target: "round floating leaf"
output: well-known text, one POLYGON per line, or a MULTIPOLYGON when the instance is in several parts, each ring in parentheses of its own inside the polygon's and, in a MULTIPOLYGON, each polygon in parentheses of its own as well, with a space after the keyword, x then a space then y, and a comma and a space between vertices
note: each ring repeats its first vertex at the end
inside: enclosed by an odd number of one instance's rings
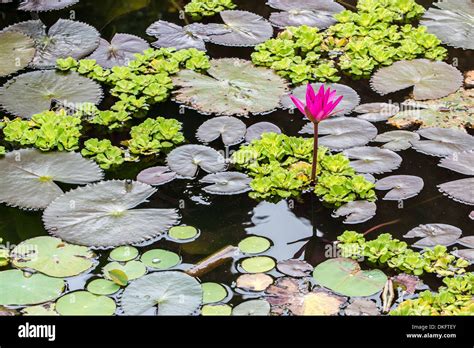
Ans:
POLYGON ((120 262, 124 262, 129 261, 134 259, 138 256, 139 252, 135 247, 131 246, 124 246, 116 248, 110 252, 110 257, 112 260, 120 262))
POLYGON ((452 154, 458 152, 466 151, 474 149, 474 137, 462 131, 456 129, 434 128, 426 128, 416 131, 420 136, 431 140, 424 140, 412 141, 413 147, 416 151, 429 155, 442 157, 451 155, 452 154))
POLYGON ((313 266, 306 262, 306 261, 294 259, 288 259, 290 260, 279 261, 277 264, 277 270, 282 273, 294 277, 305 277, 313 270, 313 266))
POLYGON ((202 285, 203 297, 203 303, 206 304, 220 302, 226 298, 228 294, 226 288, 220 284, 216 283, 209 282, 207 283, 203 283, 202 285))
POLYGON ((459 244, 469 248, 474 248, 474 236, 468 236, 466 237, 461 238, 456 242, 459 244))
POLYGON ((198 234, 199 233, 197 229, 195 227, 191 226, 186 226, 182 225, 184 226, 175 226, 170 229, 168 233, 168 235, 172 238, 176 240, 187 240, 195 238, 198 234))
POLYGON ((462 234, 462 230, 454 226, 445 224, 423 224, 411 230, 402 237, 407 238, 413 238, 424 237, 412 245, 420 248, 424 247, 433 247, 437 245, 443 245, 448 246, 454 244, 459 238, 462 234))
POLYGON ((115 66, 121 66, 128 65, 129 62, 135 59, 135 54, 141 53, 150 47, 146 41, 134 35, 128 34, 116 33, 109 44, 109 42, 101 38, 99 44, 99 46, 87 59, 94 59, 100 65, 105 68, 109 69, 115 66))
POLYGON ((27 67, 32 60, 36 52, 33 39, 21 33, 15 32, 5 32, 0 34, 0 77, 9 75, 27 67))
POLYGON ((473 40, 474 32, 473 20, 474 16, 474 5, 471 0, 443 0, 432 4, 439 8, 430 8, 424 15, 421 21, 422 25, 427 27, 427 31, 435 35, 446 44, 457 48, 470 49, 474 49, 474 44, 473 40))
POLYGON ((69 316, 110 316, 116 313, 116 305, 114 300, 106 296, 98 296, 86 291, 79 291, 75 292, 69 293, 57 300, 56 305, 56 310, 60 315, 69 316))
POLYGON ((241 241, 238 245, 239 248, 241 252, 249 254, 258 254, 264 252, 270 248, 271 244, 269 240, 265 238, 257 236, 249 236, 241 241))
POLYGON ((50 109, 53 100, 62 102, 70 106, 86 103, 99 104, 102 99, 102 90, 99 84, 74 72, 66 74, 60 73, 53 70, 47 70, 43 71, 35 71, 22 74, 9 80, 4 86, 0 88, 0 106, 13 115, 26 118, 30 118, 34 115, 50 109))
MULTIPOLYGON (((334 114, 336 116, 343 116, 351 113, 354 108, 360 104, 360 98, 358 94, 355 90, 348 86, 336 83, 312 83, 311 85, 315 91, 319 90, 322 85, 324 85, 326 90, 328 87, 332 90, 336 90, 338 96, 343 96, 343 98, 337 107, 334 114)), ((294 96, 301 100, 305 100, 306 96, 306 86, 299 86, 290 93, 283 96, 281 102, 282 106, 287 109, 295 109, 296 107, 292 101, 290 95, 294 96)), ((322 126, 325 123, 321 123, 322 126)))
POLYGON ((43 153, 34 149, 23 149, 9 152, 5 156, 0 158, 0 202, 13 206, 28 209, 44 209, 55 199, 64 193, 55 182, 80 185, 95 181, 103 180, 103 173, 96 163, 82 157, 79 153, 65 152, 59 152, 43 153))
POLYGON ((20 3, 19 10, 35 12, 41 12, 55 10, 59 10, 64 8, 69 7, 79 2, 79 0, 27 0, 20 3))
POLYGON ((345 314, 349 316, 376 316, 381 314, 377 307, 376 303, 370 300, 358 298, 357 297, 350 305, 345 308, 345 314))
POLYGON ((396 62, 390 66, 381 68, 372 76, 371 83, 372 88, 381 95, 383 95, 405 89, 413 86, 413 96, 415 100, 421 100, 441 98, 457 91, 463 85, 463 77, 461 72, 456 68, 444 62, 436 61, 432 61, 425 59, 416 59, 409 61, 400 61, 396 62))
POLYGON ((172 171, 166 166, 158 166, 154 167, 148 168, 140 172, 137 177, 137 181, 150 185, 156 186, 165 184, 172 181, 176 178, 176 173, 172 171))
POLYGON ((336 218, 340 217, 345 216, 344 224, 357 224, 365 222, 369 220, 375 216, 377 207, 375 203, 363 200, 349 202, 336 209, 332 215, 332 217, 336 218))
POLYGON ((210 35, 209 38, 210 42, 221 45, 232 46, 254 46, 267 40, 273 36, 273 27, 267 20, 260 16, 251 12, 235 10, 226 10, 219 13, 225 25, 222 25, 222 29, 230 30, 230 32, 217 35, 210 35))
POLYGON ((419 140, 420 138, 419 134, 413 132, 400 130, 396 130, 394 131, 390 131, 379 135, 372 141, 385 143, 382 148, 394 151, 399 151, 408 149, 412 146, 412 142, 419 140))
POLYGON ((250 114, 259 114, 268 113, 279 107, 281 96, 287 91, 287 83, 271 69, 253 66, 251 61, 234 58, 211 59, 211 67, 208 71, 208 75, 202 74, 189 70, 182 70, 173 78, 173 82, 176 87, 180 87, 175 93, 175 100, 202 113, 232 116, 246 116, 250 114))
MULTIPOLYGON (((334 117, 322 122, 319 127, 319 135, 327 135, 319 138, 319 144, 334 150, 338 151, 354 147, 366 145, 368 143, 377 136, 377 128, 367 121, 355 118, 343 117, 334 117)), ((300 132, 303 134, 314 134, 314 128, 312 122, 306 124, 300 132)))
POLYGON ((246 134, 245 137, 245 141, 249 143, 253 141, 254 140, 260 139, 262 134, 265 133, 272 133, 281 134, 282 132, 280 128, 272 123, 266 122, 258 122, 247 128, 246 134))
POLYGON ((270 0, 266 3, 273 8, 284 11, 283 12, 271 13, 270 20, 275 26, 279 27, 298 26, 305 25, 324 29, 336 23, 336 20, 332 17, 345 9, 343 6, 331 0, 277 0, 270 0))
POLYGON ((243 141, 246 133, 246 127, 245 123, 234 117, 222 116, 220 117, 213 118, 203 123, 198 129, 196 135, 198 140, 204 143, 209 143, 221 137, 224 145, 229 146, 238 144, 243 141))
POLYGON ((390 150, 366 146, 368 147, 358 147, 349 149, 344 151, 343 154, 352 159, 357 159, 351 162, 351 165, 356 171, 361 173, 378 174, 395 170, 400 166, 402 159, 398 154, 390 150))
POLYGON ((19 270, 8 270, 0 272, 0 305, 32 305, 54 300, 60 296, 64 289, 65 285, 64 281, 61 279, 49 277, 41 274, 36 274, 28 275, 19 270))
POLYGON ((239 276, 236 281, 236 286, 241 289, 248 291, 254 291, 258 292, 263 291, 269 287, 273 282, 273 278, 265 273, 258 273, 254 274, 244 274, 239 276))
POLYGON ((362 270, 357 262, 353 260, 345 258, 330 259, 318 265, 313 272, 313 277, 319 284, 345 296, 371 296, 382 290, 387 280, 386 274, 379 270, 362 270))
POLYGON ((148 198, 156 192, 151 186, 137 182, 112 180, 99 183, 70 191, 60 197, 48 206, 43 215, 43 219, 46 229, 51 233, 64 240, 77 244, 105 248, 137 243, 149 240, 161 235, 177 222, 178 216, 175 209, 131 209, 147 201, 148 198))
POLYGON ((47 303, 45 304, 27 307, 22 309, 21 313, 25 316, 57 316, 60 314, 56 312, 55 307, 55 303, 47 303))
POLYGON ((447 157, 442 159, 439 164, 440 167, 443 167, 462 174, 469 175, 474 175, 474 151, 467 151, 465 152, 455 153, 447 157))
POLYGON ((30 37, 35 40, 36 53, 31 65, 33 68, 44 68, 55 67, 57 59, 71 57, 78 59, 87 56, 97 48, 99 44, 100 35, 98 31, 90 25, 74 20, 60 19, 46 31, 46 27, 41 20, 32 20, 18 23, 10 26, 3 30, 10 32, 20 32, 30 37))
POLYGON ((455 201, 469 205, 474 205, 474 196, 472 193, 472 188, 474 184, 474 178, 469 178, 465 179, 462 179, 449 182, 438 185, 440 191, 448 196, 455 201))
POLYGON ((386 200, 393 200, 398 201, 403 200, 414 197, 422 190, 424 186, 424 182, 422 178, 416 176, 406 175, 394 175, 383 178, 377 181, 375 187, 378 190, 390 190, 383 199, 386 200))
POLYGON ((226 304, 223 304, 219 305, 205 305, 203 306, 201 311, 201 315, 206 316, 230 316, 232 313, 232 307, 226 304))
POLYGON ((122 272, 126 275, 128 281, 134 280, 139 278, 146 274, 147 271, 144 262, 134 261, 130 261, 123 264, 116 262, 111 262, 104 266, 103 269, 104 276, 108 279, 113 280, 113 276, 109 273, 115 270, 118 270, 122 272))
POLYGON ((120 286, 113 282, 105 279, 95 279, 87 285, 87 291, 88 291, 93 294, 98 295, 111 295, 115 293, 119 290, 120 290, 120 286))
POLYGON ((368 104, 363 104, 356 107, 354 111, 361 114, 358 118, 371 122, 375 122, 384 121, 388 120, 390 117, 398 113, 400 109, 397 105, 393 104, 385 103, 366 103, 368 104))
POLYGON ((95 255, 86 247, 74 245, 66 243, 59 239, 47 236, 41 236, 24 241, 14 248, 10 255, 12 263, 15 267, 32 269, 45 274, 49 276, 61 278, 75 276, 88 270, 93 266, 93 262, 95 255))
POLYGON ((270 304, 266 300, 262 300, 256 299, 258 300, 251 300, 243 302, 238 305, 233 309, 232 314, 234 316, 266 316, 270 314, 270 304))
POLYGON ((202 188, 204 191, 211 194, 222 195, 229 195, 240 194, 245 192, 250 191, 250 183, 252 180, 245 174, 237 172, 221 172, 223 173, 210 174, 206 176, 199 181, 202 183, 206 183, 213 184, 202 188))
POLYGON ((202 302, 202 288, 198 281, 194 278, 184 273, 175 271, 154 272, 131 283, 125 290, 122 296, 121 305, 123 311, 125 315, 139 315, 143 314, 158 305, 157 315, 189 315, 198 309, 202 302))
POLYGON ((210 147, 199 145, 183 145, 173 150, 168 154, 167 159, 168 167, 179 175, 185 178, 194 178, 197 174, 199 168, 208 173, 214 173, 226 170, 226 165, 224 157, 218 152, 210 147))
POLYGON ((179 264, 181 260, 179 255, 175 253, 166 250, 160 249, 154 249, 144 253, 141 258, 141 261, 147 266, 151 268, 163 270, 171 268, 179 264))
POLYGON ((275 262, 272 258, 265 256, 256 256, 258 257, 253 257, 244 259, 241 264, 243 270, 249 273, 262 273, 267 272, 271 270, 275 267, 275 262))

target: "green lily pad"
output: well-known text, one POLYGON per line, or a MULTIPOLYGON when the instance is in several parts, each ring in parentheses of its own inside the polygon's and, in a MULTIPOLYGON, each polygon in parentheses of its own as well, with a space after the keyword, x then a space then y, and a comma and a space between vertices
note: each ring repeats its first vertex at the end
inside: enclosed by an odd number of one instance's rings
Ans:
POLYGON ((84 315, 89 316, 98 315, 103 316, 115 314, 116 309, 116 305, 113 299, 105 296, 98 296, 86 291, 79 291, 75 292, 69 293, 57 300, 56 305, 56 310, 60 315, 69 316, 67 315, 76 316, 84 315))
POLYGON ((98 295, 111 295, 115 293, 119 290, 120 290, 120 286, 112 281, 104 279, 95 279, 87 285, 87 290, 92 293, 98 295))
POLYGON ((232 313, 232 307, 226 304, 222 304, 220 305, 204 305, 201 310, 201 315, 206 316, 230 316, 232 313))
POLYGON ((314 279, 321 285, 339 294, 347 296, 370 296, 382 290, 387 280, 387 276, 380 270, 362 270, 357 262, 351 259, 345 258, 336 258, 325 261, 316 267, 313 274, 314 279))
POLYGON ((24 316, 58 316, 59 314, 55 309, 55 303, 48 303, 34 306, 30 306, 22 309, 21 312, 24 316))
POLYGON ((270 303, 265 300, 256 299, 258 300, 251 300, 243 302, 235 307, 232 312, 232 315, 237 316, 265 316, 269 315, 270 311, 270 303))
POLYGON ((253 257, 244 259, 241 264, 242 267, 246 272, 251 273, 262 273, 267 272, 273 269, 276 265, 275 261, 271 258, 266 256, 256 256, 258 257, 253 257))
POLYGON ((208 282, 209 283, 204 283, 202 284, 203 296, 203 303, 206 304, 220 302, 226 298, 228 294, 226 288, 220 284, 216 283, 208 282))
POLYGON ((238 245, 239 248, 241 252, 249 254, 258 254, 264 252, 270 248, 271 244, 269 240, 265 238, 256 236, 251 236, 242 240, 238 245))
POLYGON ((26 35, 16 32, 6 32, 4 33, 0 33, 0 76, 7 76, 20 70, 27 67, 34 57, 36 51, 34 46, 35 44, 33 39, 26 35))
POLYGON ((169 230, 168 235, 172 238, 176 240, 186 240, 191 239, 197 236, 198 235, 198 231, 195 227, 191 226, 176 226, 174 227, 173 227, 169 230))
POLYGON ((171 268, 179 264, 181 260, 179 255, 175 253, 166 250, 160 249, 156 249, 145 252, 142 256, 141 261, 147 266, 155 269, 159 269, 163 270, 171 268))
POLYGON ((19 270, 8 270, 0 272, 0 305, 32 305, 54 300, 60 296, 64 289, 65 285, 64 281, 61 279, 49 277, 42 274, 38 274, 28 275, 19 270))
POLYGON ((110 252, 110 257, 112 260, 120 262, 124 262, 132 260, 136 258, 139 254, 139 253, 138 249, 132 246, 124 246, 116 248, 110 252))
POLYGON ((108 279, 112 280, 111 276, 109 275, 109 271, 115 270, 119 270, 125 273, 129 281, 139 278, 146 274, 146 269, 145 265, 141 262, 137 261, 130 261, 124 264, 116 262, 112 262, 103 267, 104 276, 108 279))
POLYGON ((42 236, 27 240, 21 243, 12 251, 11 256, 13 265, 19 268, 29 268, 45 274, 49 276, 62 278, 74 276, 84 272, 92 267, 95 255, 86 247, 69 244, 64 242, 58 238, 46 236, 42 236))

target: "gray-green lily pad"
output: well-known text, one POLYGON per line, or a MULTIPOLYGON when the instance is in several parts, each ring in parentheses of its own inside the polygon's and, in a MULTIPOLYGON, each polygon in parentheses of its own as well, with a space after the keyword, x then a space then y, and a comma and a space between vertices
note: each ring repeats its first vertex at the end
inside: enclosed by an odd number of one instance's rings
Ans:
POLYGON ((394 104, 384 103, 367 103, 365 104, 358 105, 354 110, 356 113, 362 114, 356 117, 371 122, 376 122, 385 121, 399 112, 400 110, 399 106, 394 104))
POLYGON ((469 261, 471 265, 473 262, 474 264, 474 249, 457 249, 452 252, 452 254, 459 258, 462 258, 469 261))
POLYGON ((31 306, 26 307, 21 310, 22 315, 27 316, 58 316, 59 314, 55 309, 55 303, 47 303, 39 305, 31 306))
POLYGON ((32 60, 36 52, 33 39, 22 33, 14 32, 2 32, 0 35, 0 77, 9 75, 27 67, 32 60))
POLYGON ((204 143, 209 143, 222 137, 222 142, 227 146, 236 145, 243 141, 246 133, 246 127, 245 123, 235 117, 225 116, 216 117, 204 122, 197 130, 196 136, 198 140, 204 143))
POLYGON ((445 128, 425 128, 417 131, 418 134, 430 140, 422 140, 412 141, 413 147, 416 151, 429 155, 442 157, 451 155, 452 154, 458 152, 466 151, 474 149, 474 137, 460 130, 445 128))
POLYGON ((466 151, 464 152, 454 153, 451 155, 442 159, 438 165, 441 167, 463 174, 468 175, 474 175, 474 151, 466 151))
POLYGON ((209 174, 200 180, 201 183, 212 184, 204 187, 203 186, 203 190, 208 193, 218 195, 231 195, 240 194, 251 190, 250 185, 251 179, 245 174, 238 172, 223 172, 221 173, 209 174))
POLYGON ((364 200, 358 200, 356 201, 349 202, 339 207, 332 215, 332 217, 336 218, 345 216, 346 218, 343 223, 346 224, 357 224, 365 222, 369 220, 375 216, 377 207, 375 203, 364 200))
POLYGON ((168 233, 169 237, 175 240, 183 241, 187 240, 194 239, 199 233, 198 229, 192 226, 187 226, 183 225, 181 226, 175 226, 170 229, 168 233))
POLYGON ((402 159, 399 155, 392 151, 387 149, 382 149, 375 147, 365 146, 367 147, 358 147, 349 149, 344 151, 343 154, 352 159, 351 165, 356 171, 361 173, 378 174, 395 170, 400 166, 402 159))
POLYGON ((228 295, 226 288, 220 284, 211 282, 207 282, 202 284, 203 298, 203 302, 204 304, 215 303, 223 301, 228 295))
POLYGON ((241 263, 241 266, 244 271, 248 273, 264 273, 269 271, 275 268, 276 264, 274 260, 267 256, 255 256, 257 257, 252 257, 244 259, 241 263))
POLYGON ((176 173, 172 171, 166 166, 158 166, 154 167, 150 167, 140 172, 137 176, 137 181, 150 185, 155 186, 163 185, 172 181, 176 178, 176 173))
POLYGON ((87 291, 78 291, 69 293, 57 300, 56 305, 56 310, 60 315, 67 316, 110 316, 115 314, 116 306, 114 300, 109 297, 95 295, 87 291))
POLYGON ((79 2, 79 0, 27 0, 21 2, 18 8, 20 10, 34 12, 43 12, 47 11, 58 10, 69 7, 79 2))
POLYGON ((163 270, 168 269, 174 267, 180 263, 181 259, 179 255, 175 253, 162 249, 154 249, 144 253, 141 257, 141 261, 147 266, 154 269, 158 269, 163 270))
POLYGON ((139 254, 139 253, 138 249, 132 246, 122 246, 112 250, 110 254, 110 258, 114 261, 123 262, 129 261, 135 259, 139 254))
POLYGON ((105 279, 96 279, 92 281, 87 285, 87 291, 96 295, 111 295, 115 293, 119 290, 120 290, 120 286, 112 281, 105 279))
POLYGON ((457 241, 462 234, 462 230, 454 226, 446 224, 422 224, 406 233, 403 237, 406 238, 422 238, 412 245, 419 248, 425 247, 433 247, 437 245, 442 245, 449 246, 457 242, 457 241))
POLYGON ((394 175, 383 178, 377 181, 375 187, 378 190, 391 190, 382 198, 385 200, 393 200, 398 201, 403 200, 414 197, 422 190, 424 186, 424 182, 422 178, 416 176, 408 175, 394 175))
POLYGON ((250 236, 240 241, 242 242, 239 242, 238 246, 241 252, 248 254, 258 254, 264 252, 270 248, 271 246, 271 242, 267 239, 262 237, 256 236, 250 236))
POLYGON ((194 178, 197 174, 199 168, 208 173, 214 173, 224 171, 227 167, 224 157, 218 152, 212 148, 201 145, 183 145, 171 151, 167 157, 167 166, 173 171, 184 178, 194 178))
POLYGON ((438 185, 439 190, 446 195, 452 199, 458 202, 469 205, 474 205, 474 196, 472 193, 472 187, 474 187, 474 178, 465 178, 467 179, 462 179, 449 182, 438 185))
POLYGON ((305 261, 296 259, 288 259, 290 260, 285 260, 277 262, 277 270, 282 273, 289 276, 294 277, 305 277, 313 270, 313 266, 305 261))
POLYGON ((245 141, 249 143, 253 141, 254 140, 260 139, 263 133, 272 133, 281 134, 282 132, 280 128, 274 124, 269 122, 258 122, 247 128, 246 134, 245 137, 245 141))
POLYGON ((129 261, 125 263, 114 262, 109 263, 103 267, 103 271, 105 278, 110 279, 108 280, 113 280, 109 272, 116 270, 122 271, 127 277, 128 281, 134 280, 139 278, 146 274, 147 270, 144 263, 139 261, 129 261))
POLYGON ((204 316, 230 316, 232 313, 232 307, 227 304, 223 304, 213 305, 207 304, 209 305, 204 305, 201 310, 201 315, 204 316))
POLYGON ((456 242, 459 244, 469 248, 474 248, 474 236, 467 236, 462 238, 461 238, 456 242))
POLYGON ((412 142, 418 141, 420 139, 420 135, 417 133, 408 131, 400 130, 393 131, 389 131, 385 133, 379 135, 372 141, 377 142, 385 143, 382 148, 394 151, 406 150, 412 147, 412 142))
POLYGON ((16 267, 21 268, 33 269, 49 276, 61 278, 75 276, 88 270, 93 266, 95 255, 86 247, 74 245, 66 243, 59 239, 47 236, 40 236, 25 241, 16 246, 10 254, 12 264, 16 267))
POLYGON ((316 266, 313 273, 314 279, 321 285, 335 292, 345 296, 370 296, 375 294, 382 290, 387 280, 387 276, 381 271, 377 269, 373 270, 362 270, 357 262, 351 259, 343 258, 330 259, 316 266))
POLYGON ((234 308, 232 312, 232 316, 269 316, 271 308, 269 302, 265 300, 258 299, 254 300, 249 300, 241 303, 234 308))
POLYGON ((173 271, 166 271, 149 274, 133 282, 125 289, 121 299, 121 307, 125 315, 141 315, 151 310, 157 306, 157 315, 191 315, 201 306, 203 293, 200 283, 193 277, 181 272, 173 271))

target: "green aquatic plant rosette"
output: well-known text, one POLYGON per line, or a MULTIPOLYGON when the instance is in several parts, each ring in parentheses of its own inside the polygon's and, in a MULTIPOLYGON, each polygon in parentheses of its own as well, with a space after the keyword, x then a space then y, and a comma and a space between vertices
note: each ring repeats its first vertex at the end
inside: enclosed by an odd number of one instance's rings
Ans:
POLYGON ((236 7, 232 0, 192 0, 188 2, 184 8, 185 13, 190 15, 193 20, 199 20, 205 17, 213 16, 222 11, 227 10, 235 9, 236 7))

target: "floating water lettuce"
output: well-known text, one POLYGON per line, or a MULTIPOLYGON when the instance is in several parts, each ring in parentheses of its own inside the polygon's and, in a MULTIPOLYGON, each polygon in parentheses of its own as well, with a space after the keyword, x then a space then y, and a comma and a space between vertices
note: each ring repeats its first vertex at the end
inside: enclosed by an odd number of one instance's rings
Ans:
POLYGON ((118 166, 124 163, 124 152, 119 147, 113 146, 110 140, 106 139, 101 140, 93 138, 88 140, 84 143, 84 147, 81 151, 81 154, 86 157, 93 159, 102 169, 107 170, 113 167, 118 166))
POLYGON ((213 16, 218 13, 224 10, 233 9, 236 7, 232 0, 191 0, 184 8, 185 13, 189 14, 195 20, 199 20, 203 17, 213 16))
POLYGON ((16 32, 4 32, 0 34, 0 76, 6 76, 16 72, 28 66, 32 60, 36 52, 33 39, 24 34, 16 32))

